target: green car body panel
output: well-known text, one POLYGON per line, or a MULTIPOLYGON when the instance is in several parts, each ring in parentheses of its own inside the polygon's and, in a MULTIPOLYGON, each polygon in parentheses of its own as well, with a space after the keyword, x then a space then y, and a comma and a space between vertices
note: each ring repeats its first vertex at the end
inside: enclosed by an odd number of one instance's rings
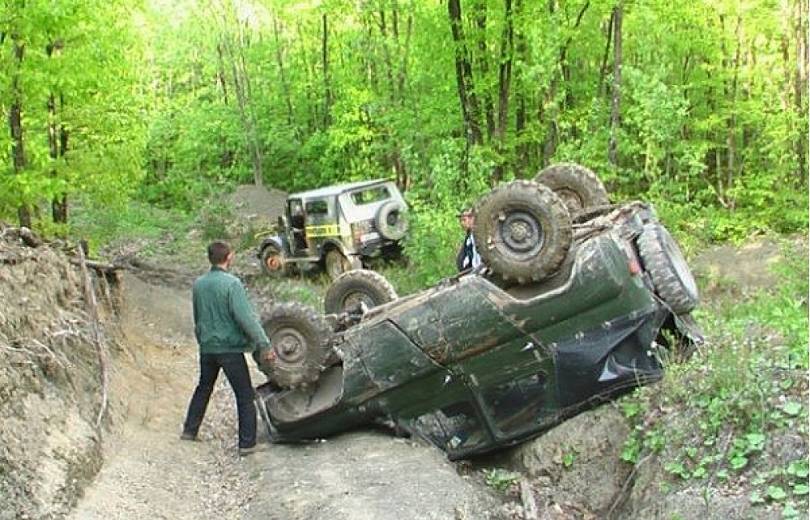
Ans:
POLYGON ((260 386, 258 394, 259 406, 274 441, 283 442, 324 437, 375 420, 391 420, 403 429, 433 442, 454 459, 498 449, 535 436, 596 400, 605 399, 615 393, 660 378, 663 368, 654 352, 661 328, 669 326, 692 341, 701 341, 700 331, 674 316, 656 295, 643 272, 633 272, 627 248, 644 222, 655 218, 652 210, 633 208, 612 228, 580 240, 570 255, 569 264, 557 281, 533 288, 503 288, 479 273, 463 274, 419 293, 373 309, 356 325, 337 335, 335 343, 343 364, 327 368, 315 388, 275 391, 260 386))

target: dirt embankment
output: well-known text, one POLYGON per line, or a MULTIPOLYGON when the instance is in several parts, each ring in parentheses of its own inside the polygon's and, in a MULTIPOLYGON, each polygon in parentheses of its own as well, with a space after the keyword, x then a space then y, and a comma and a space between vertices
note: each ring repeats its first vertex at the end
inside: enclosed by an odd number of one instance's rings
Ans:
MULTIPOLYGON (((39 518, 60 517, 74 505, 77 496, 92 479, 102 464, 101 436, 104 430, 95 427, 102 394, 95 332, 83 294, 83 277, 62 252, 49 246, 29 247, 23 243, 19 230, 0 227, 0 368, 0 495, 2 499, 0 519, 39 518)), ((102 324, 101 348, 120 353, 120 348, 102 324)), ((99 290, 102 316, 109 316, 112 302, 104 296, 111 293, 99 290)), ((108 424, 108 416, 101 424, 102 429, 108 424)))

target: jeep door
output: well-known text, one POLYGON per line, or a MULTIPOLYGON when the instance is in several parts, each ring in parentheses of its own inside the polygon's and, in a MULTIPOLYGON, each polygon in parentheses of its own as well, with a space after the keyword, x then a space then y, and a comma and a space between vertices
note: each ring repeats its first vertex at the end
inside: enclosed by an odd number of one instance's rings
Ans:
MULTIPOLYGON (((397 421, 401 426, 435 444, 449 454, 483 450, 492 445, 493 439, 479 413, 474 397, 464 379, 432 359, 398 326, 391 320, 382 320, 368 327, 357 328, 357 335, 347 335, 346 339, 351 345, 349 350, 358 354, 351 357, 361 362, 364 370, 375 389, 376 395, 366 403, 362 394, 356 404, 373 408, 397 421)), ((428 303, 419 305, 426 323, 436 323, 430 317, 433 307, 428 303)))
POLYGON ((324 244, 328 240, 339 240, 340 231, 337 220, 336 196, 311 199, 305 202, 306 230, 307 243, 311 255, 319 255, 324 244))
POLYGON ((536 331, 525 328, 531 322, 524 316, 516 316, 512 300, 500 289, 480 276, 464 276, 452 284, 435 289, 429 300, 432 316, 410 319, 414 335, 431 358, 443 365, 456 378, 464 382, 496 441, 503 441, 535 431, 544 425, 554 421, 557 411, 556 383, 553 352, 543 342, 536 331))
POLYGON ((303 200, 299 198, 288 199, 286 211, 289 224, 288 237, 291 252, 293 256, 300 256, 306 252, 307 246, 306 236, 305 232, 306 220, 304 211, 303 200))

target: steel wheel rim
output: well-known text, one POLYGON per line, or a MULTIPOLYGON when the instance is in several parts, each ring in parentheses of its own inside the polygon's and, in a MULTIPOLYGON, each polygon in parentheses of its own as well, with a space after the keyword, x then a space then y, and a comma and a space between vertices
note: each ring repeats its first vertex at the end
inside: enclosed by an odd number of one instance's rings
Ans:
POLYGON ((274 333, 272 340, 278 360, 287 364, 295 364, 299 363, 305 358, 307 349, 307 339, 297 330, 290 327, 283 327, 274 333))
POLYGON ((348 294, 343 300, 342 307, 344 311, 348 309, 358 307, 364 311, 375 306, 375 300, 368 294, 361 291, 356 291, 348 294))
POLYGON ((266 268, 270 271, 279 271, 283 268, 283 263, 281 257, 278 253, 274 253, 269 255, 265 258, 265 264, 266 268))
POLYGON ((555 194, 562 200, 564 204, 570 211, 577 212, 585 209, 585 205, 583 199, 574 191, 566 188, 562 188, 555 191, 555 194))
POLYGON ((510 253, 528 257, 534 256, 542 249, 545 239, 542 223, 532 213, 525 211, 516 211, 500 218, 496 230, 499 243, 510 253))

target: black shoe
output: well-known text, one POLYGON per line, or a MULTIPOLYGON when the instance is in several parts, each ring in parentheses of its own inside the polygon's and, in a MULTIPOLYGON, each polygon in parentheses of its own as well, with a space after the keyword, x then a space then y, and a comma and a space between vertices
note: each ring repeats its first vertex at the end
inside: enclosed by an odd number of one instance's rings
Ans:
POLYGON ((180 437, 181 440, 188 441, 196 441, 197 439, 197 435, 192 433, 187 432, 183 432, 180 437))
POLYGON ((254 453, 268 451, 270 446, 266 444, 262 444, 260 445, 258 444, 248 448, 239 448, 239 456, 245 456, 250 455, 254 453))

